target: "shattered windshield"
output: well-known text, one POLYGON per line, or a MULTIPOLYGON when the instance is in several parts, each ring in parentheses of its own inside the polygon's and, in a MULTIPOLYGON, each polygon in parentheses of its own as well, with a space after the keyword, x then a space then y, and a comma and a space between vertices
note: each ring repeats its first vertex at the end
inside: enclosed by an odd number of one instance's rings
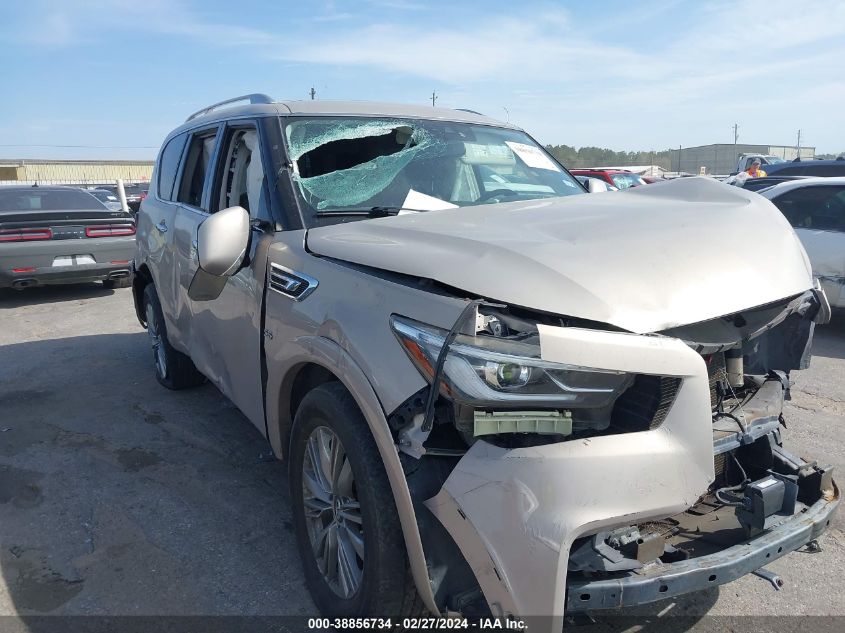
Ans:
POLYGON ((413 119, 340 117, 290 119, 284 128, 293 169, 292 174, 300 200, 315 213, 324 214, 372 208, 388 208, 424 211, 517 200, 524 200, 584 193, 584 189, 524 132, 474 124, 413 119))

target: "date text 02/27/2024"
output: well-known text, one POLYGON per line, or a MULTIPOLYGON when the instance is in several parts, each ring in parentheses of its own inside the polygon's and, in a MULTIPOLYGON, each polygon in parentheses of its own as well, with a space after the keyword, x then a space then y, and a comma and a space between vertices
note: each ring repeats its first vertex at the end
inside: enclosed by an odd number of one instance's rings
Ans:
POLYGON ((486 631, 501 630, 522 631, 526 629, 526 625, 522 620, 507 618, 488 617, 472 621, 462 618, 424 617, 404 618, 400 621, 389 618, 309 618, 307 627, 311 630, 388 630, 413 631, 446 630, 473 630, 486 631))

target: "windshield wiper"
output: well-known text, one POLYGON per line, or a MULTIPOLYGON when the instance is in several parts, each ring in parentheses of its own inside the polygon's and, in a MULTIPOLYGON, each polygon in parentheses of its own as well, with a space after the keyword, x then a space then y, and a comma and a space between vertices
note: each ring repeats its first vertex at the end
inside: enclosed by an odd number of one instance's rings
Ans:
POLYGON ((351 208, 323 211, 318 211, 319 216, 348 215, 362 215, 373 218, 386 217, 392 215, 397 215, 400 211, 421 212, 428 211, 425 209, 418 209, 399 206, 374 206, 370 207, 351 208))

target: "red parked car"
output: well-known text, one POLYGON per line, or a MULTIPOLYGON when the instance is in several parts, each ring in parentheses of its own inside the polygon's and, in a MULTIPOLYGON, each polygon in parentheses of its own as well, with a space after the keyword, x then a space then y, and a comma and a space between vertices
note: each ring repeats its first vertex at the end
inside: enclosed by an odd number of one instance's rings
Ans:
POLYGON ((639 174, 626 170, 600 169, 572 169, 568 171, 574 175, 585 176, 600 179, 620 189, 625 189, 641 185, 648 184, 639 174))

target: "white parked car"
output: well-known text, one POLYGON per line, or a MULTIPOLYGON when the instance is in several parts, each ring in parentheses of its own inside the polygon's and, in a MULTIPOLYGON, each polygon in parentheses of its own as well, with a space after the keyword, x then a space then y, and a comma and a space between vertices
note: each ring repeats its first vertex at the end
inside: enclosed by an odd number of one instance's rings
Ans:
POLYGON ((845 309, 845 177, 810 178, 782 183, 758 192, 774 203, 794 227, 811 261, 814 276, 820 280, 831 306, 845 309))
POLYGON ((576 175, 575 178, 592 193, 612 191, 619 191, 618 187, 617 187, 597 178, 576 175))

